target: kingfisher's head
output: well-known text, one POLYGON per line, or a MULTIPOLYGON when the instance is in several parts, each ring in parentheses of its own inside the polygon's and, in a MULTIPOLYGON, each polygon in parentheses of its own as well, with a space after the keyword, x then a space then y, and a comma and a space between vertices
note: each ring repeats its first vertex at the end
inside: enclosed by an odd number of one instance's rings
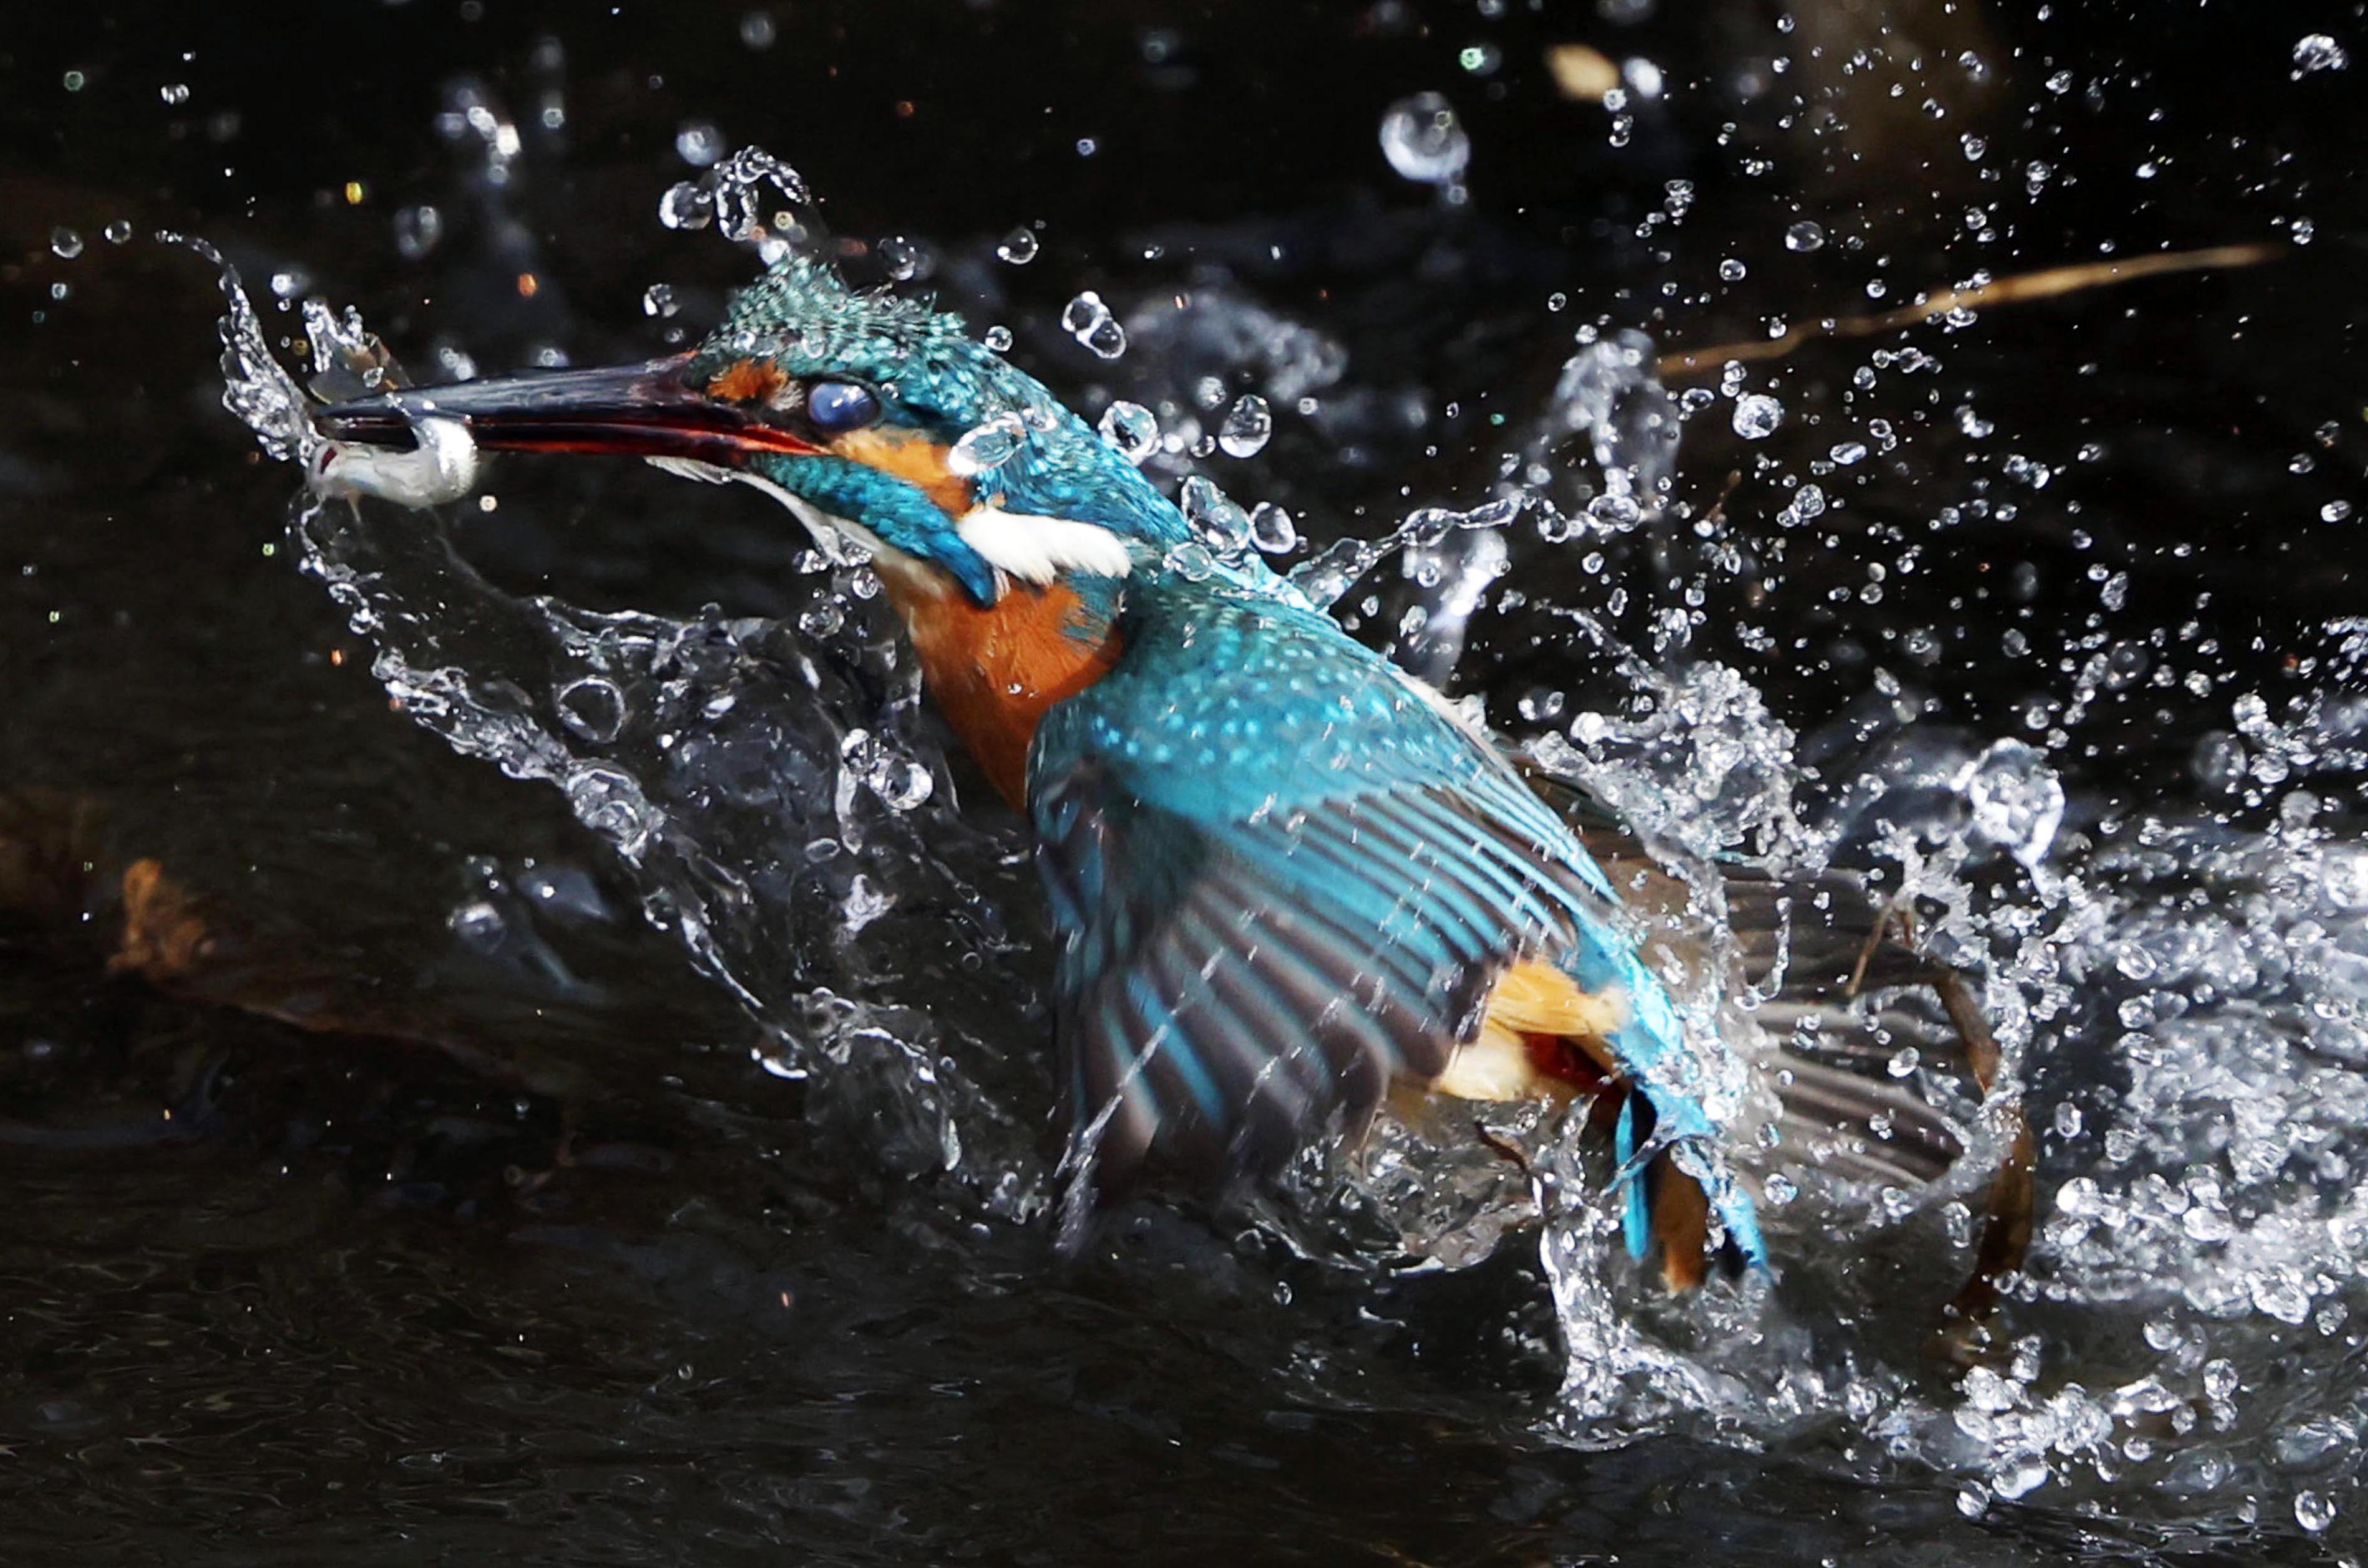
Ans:
POLYGON ((1157 554, 1188 536, 1181 517, 1120 454, 1034 381, 967 335, 960 319, 895 297, 850 291, 825 264, 793 255, 738 297, 723 325, 688 355, 613 369, 540 372, 404 392, 322 412, 324 432, 342 440, 408 445, 413 421, 431 415, 461 420, 484 449, 632 454, 694 478, 744 480, 776 495, 811 527, 837 527, 868 547, 938 569, 979 604, 992 604, 1017 583, 1041 585, 1064 577, 1124 577, 1137 553, 1157 554))

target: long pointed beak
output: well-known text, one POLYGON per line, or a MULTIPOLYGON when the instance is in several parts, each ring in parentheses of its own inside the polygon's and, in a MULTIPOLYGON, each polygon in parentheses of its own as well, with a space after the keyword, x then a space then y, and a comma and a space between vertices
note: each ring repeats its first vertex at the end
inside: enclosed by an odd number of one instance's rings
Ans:
POLYGON ((460 419, 481 449, 687 458, 734 467, 756 453, 814 453, 821 449, 802 437, 762 423, 754 411, 710 396, 686 380, 692 357, 687 354, 636 365, 536 372, 397 392, 371 400, 335 405, 315 412, 315 425, 331 439, 408 449, 416 420, 429 416, 460 419))

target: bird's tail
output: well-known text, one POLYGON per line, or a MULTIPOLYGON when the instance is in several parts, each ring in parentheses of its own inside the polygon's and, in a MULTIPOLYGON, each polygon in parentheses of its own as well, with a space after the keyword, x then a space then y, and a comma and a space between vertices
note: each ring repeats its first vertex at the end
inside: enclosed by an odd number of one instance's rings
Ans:
MULTIPOLYGON (((1991 1088, 1998 1060, 1974 981, 1930 959, 1918 948, 1913 918, 1879 897, 1863 878, 1846 869, 1788 877, 1734 864, 1720 868, 1734 980, 1764 998, 1750 1015, 1765 1038, 1759 1063, 1774 1097, 1770 1159, 1785 1176, 1912 1192, 1947 1176, 1965 1152, 1968 1132, 1958 1118, 1916 1086, 1927 1068, 1962 1064, 1979 1096, 1991 1088)), ((1700 1282, 1708 1216, 1726 1207, 1706 1199, 1701 1182, 1666 1151, 1648 1163, 1628 1198, 1630 1245, 1644 1256, 1657 1249, 1664 1277, 1674 1290, 1700 1282)), ((1963 1317, 1978 1318, 1989 1305, 1996 1278, 2019 1264, 2029 1229, 2028 1138, 2010 1138, 2006 1165, 1993 1181, 1976 1273, 1954 1303, 1963 1317)), ((1688 891, 1658 867, 1634 839, 1606 825, 1581 824, 1590 851, 1642 913, 1685 907, 1688 891)), ((1621 1094, 1609 1110, 1618 1148, 1623 1123, 1635 1122, 1638 1145, 1652 1135, 1655 1096, 1621 1094)), ((1701 964, 1703 954, 1658 951, 1649 938, 1644 955, 1656 967, 1701 964)))
MULTIPOLYGON (((1913 1192, 1946 1177, 1966 1151, 1966 1128, 1941 1100, 1968 1114, 1991 1089, 1998 1062, 1975 983, 1923 954, 1911 919, 1848 869, 1790 877, 1732 862, 1719 867, 1724 910, 1714 937, 1684 937, 1695 895, 1588 799, 1558 779, 1527 769, 1533 788, 1567 819, 1649 933, 1636 953, 1607 932, 1588 934, 1558 964, 1517 963, 1497 978, 1482 1028, 1434 1087, 1470 1099, 1510 1099, 1556 1090, 1586 1096, 1617 1161, 1628 1250, 1641 1261, 1655 1259, 1672 1290, 1690 1290, 1706 1276, 1713 1222, 1722 1235, 1716 1256, 1736 1267, 1765 1263, 1752 1192, 1722 1151, 1737 1132, 1713 1126, 1675 1052, 1684 1032, 1656 976, 1721 974, 1761 998, 1749 1015, 1765 1037, 1754 1055, 1762 1108, 1741 1120, 1769 1152, 1751 1162, 1803 1188, 1816 1184, 1913 1192), (1962 1063, 1973 1093, 1950 1094, 1944 1069, 1962 1063)), ((1994 1280, 2019 1263, 2029 1228, 2028 1136, 2010 1138, 2004 1166, 1994 1181, 1975 1275, 1954 1304, 1962 1319, 1977 1323, 1994 1299, 1994 1280)))

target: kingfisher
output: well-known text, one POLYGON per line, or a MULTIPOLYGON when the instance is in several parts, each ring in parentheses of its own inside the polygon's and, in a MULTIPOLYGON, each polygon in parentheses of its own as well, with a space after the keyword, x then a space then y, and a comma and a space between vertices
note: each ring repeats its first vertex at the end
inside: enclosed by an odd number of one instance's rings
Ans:
POLYGON ((689 353, 619 368, 547 371, 392 392, 322 410, 325 471, 410 449, 637 455, 684 477, 751 485, 813 528, 865 549, 916 655, 926 691, 995 789, 1027 818, 1057 941, 1055 1027, 1065 1066, 1071 1189, 1113 1196, 1153 1169, 1222 1184, 1268 1177, 1311 1144, 1359 1138, 1393 1093, 1432 1093, 1480 1101, 1586 1095, 1611 1141, 1623 1244, 1678 1290, 1692 1288, 1719 1258, 1740 1271, 1770 1267, 1751 1183, 1725 1154, 1730 1129, 1702 1085, 1717 1041, 1691 1039, 1670 990, 1641 957, 1644 929, 1566 813, 1535 789, 1496 736, 1342 627, 1257 559, 1212 551, 1136 465, 1039 383, 928 303, 848 288, 825 262, 792 254, 737 296, 722 325, 689 353))

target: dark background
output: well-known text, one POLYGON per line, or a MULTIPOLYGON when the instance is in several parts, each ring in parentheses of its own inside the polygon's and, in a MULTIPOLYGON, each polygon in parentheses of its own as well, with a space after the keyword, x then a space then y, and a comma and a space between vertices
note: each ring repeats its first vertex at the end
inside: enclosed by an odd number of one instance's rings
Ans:
MULTIPOLYGON (((145 236, 165 227, 212 238, 260 291, 276 270, 362 312, 419 369, 443 342, 504 369, 552 347, 585 364, 660 349, 643 290, 672 283, 696 332, 748 258, 654 221, 687 120, 795 164, 860 278, 880 236, 927 240, 945 301, 1019 332, 1018 359, 1082 407, 1176 395, 1197 370, 1187 350, 1095 361, 1053 324, 1079 288, 1130 301, 1224 274, 1246 294, 1347 346, 1343 385, 1223 483, 1292 506, 1314 539, 1379 531, 1412 505, 1477 501, 1587 322, 1642 326, 1676 349, 1766 336, 1765 323, 1881 309, 1969 276, 2312 233, 2274 264, 2077 294, 1912 335, 1944 369, 1853 390, 1868 344, 1814 346, 1765 371, 1789 412, 1777 439, 1748 448, 1716 410, 1690 427, 1676 493, 1699 511, 1725 493, 1724 530, 1652 528, 1612 542, 1598 576, 1558 551, 1522 558, 1529 592, 1598 606, 1625 583, 1624 633, 1703 585, 1698 651, 1738 665, 1836 778, 1915 719, 1930 733, 2044 736, 2100 638, 2138 643, 2181 678, 2101 694, 2050 748, 2087 822, 2137 801, 2260 820, 2279 796, 2210 766, 2237 695, 2284 704, 2350 692, 2326 623, 2362 611, 2361 68, 2292 79, 2293 40, 2317 30, 2367 50, 2355 6, 1676 6, 859 4, 773 6, 770 46, 749 47, 740 5, 12 6, 0 54, 0 792, 39 786, 104 804, 88 887, 1 944, 0 1551, 11 1561, 432 1562, 990 1561, 2018 1561, 2071 1547, 2249 1562, 2308 1545, 2162 1517, 2004 1510, 1966 1521, 1948 1484, 1820 1447, 1759 1456, 1656 1439, 1594 1455, 1540 1444, 1542 1301, 1517 1263, 1423 1289, 1323 1278, 1187 1221, 1150 1221, 1123 1262, 1064 1266, 1038 1226, 979 1238, 800 1124, 798 1094, 747 1065, 748 1025, 626 908, 609 862, 552 794, 458 759, 388 708, 362 644, 279 543, 290 482, 219 407, 210 270, 145 236), (375 1028, 325 1036, 102 973, 114 868, 138 855, 220 900, 279 970, 364 983, 375 1028), (529 959, 456 942, 455 905, 535 865, 579 879, 587 916, 552 942, 603 981, 598 1002, 562 1006, 529 959), (1474 140, 1467 207, 1394 176, 1374 134, 1392 100, 1446 91, 1474 140), (1671 86, 1615 148, 1604 108, 1555 91, 1543 51, 1567 42, 1656 62, 1671 86), (1899 449, 1821 481, 1848 505, 1777 549, 1789 487, 1872 417, 1893 421, 1899 449), (521 131, 508 184, 489 192, 482 141, 437 123, 470 100, 496 104, 521 131), (396 214, 430 202, 447 231, 424 258, 396 246, 396 214), (1041 220, 1043 253, 1024 268, 989 260, 998 235, 1041 220), (1684 222, 1636 235, 1676 179, 1693 187, 1684 222), (1830 238, 1804 255, 1780 237, 1806 217, 1830 238), (196 1108, 195 1130, 157 1136, 161 1107, 196 1108), (455 1031, 473 1056, 385 1038, 455 1031)), ((769 517, 616 472, 531 477, 470 549, 496 582, 598 606, 791 615, 807 594, 769 517)), ((1534 689, 1618 709, 1533 615, 1484 614, 1457 679, 1510 725, 1534 689)), ((2339 818, 2360 805, 2340 772, 2313 785, 2339 818)))

